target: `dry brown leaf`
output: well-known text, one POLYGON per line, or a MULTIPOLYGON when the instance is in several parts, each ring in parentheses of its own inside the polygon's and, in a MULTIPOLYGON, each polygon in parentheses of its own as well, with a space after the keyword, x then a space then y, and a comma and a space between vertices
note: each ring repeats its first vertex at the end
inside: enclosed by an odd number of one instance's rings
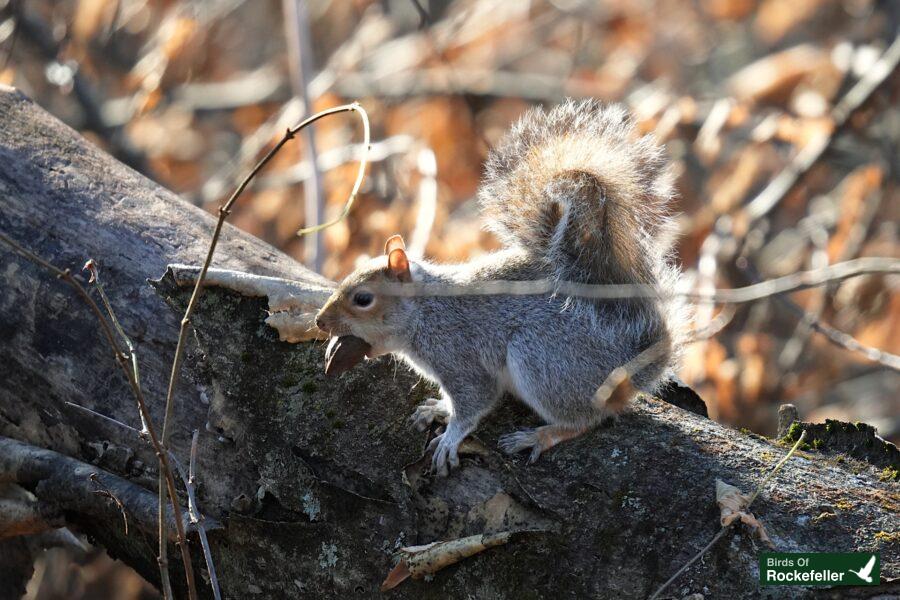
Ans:
POLYGON ((164 40, 162 41, 160 49, 165 57, 169 60, 173 60, 183 51, 194 35, 198 34, 198 24, 196 20, 188 17, 178 17, 166 24, 167 26, 164 31, 164 40))
POLYGON ((777 121, 776 134, 778 139, 789 142, 798 147, 802 147, 810 143, 817 143, 823 138, 831 134, 833 130, 833 123, 829 117, 815 118, 792 118, 783 114, 777 121))
POLYGON ((767 377, 769 373, 766 368, 766 358, 770 346, 768 337, 764 334, 756 333, 742 333, 737 341, 737 351, 740 358, 739 384, 743 400, 754 405, 761 401, 763 391, 767 388, 767 377))
POLYGON ((781 39, 791 30, 814 15, 823 4, 823 0, 765 0, 759 8, 754 25, 754 31, 758 37, 769 44, 773 44, 781 39))
POLYGON ((712 195, 710 205, 717 214, 723 214, 731 211, 748 196, 750 190, 764 172, 763 168, 766 163, 765 159, 769 153, 769 148, 764 145, 752 144, 740 151, 736 158, 732 160, 726 168, 720 169, 715 172, 709 184, 712 195))
POLYGON ((740 100, 754 102, 784 100, 801 80, 821 68, 827 68, 830 63, 828 52, 810 44, 803 44, 762 58, 744 67, 730 77, 727 83, 728 89, 740 100))
POLYGON ((716 500, 720 510, 720 522, 723 528, 730 526, 735 520, 739 520, 749 527, 754 534, 763 542, 771 546, 772 542, 768 536, 762 523, 746 510, 748 504, 750 500, 750 496, 743 493, 737 488, 718 479, 716 479, 716 500))
POLYGON ((840 204, 839 218, 835 232, 828 242, 828 252, 829 262, 834 262, 840 259, 846 244, 865 211, 865 202, 871 193, 880 188, 883 175, 882 169, 875 164, 861 166, 852 172, 839 184, 838 188, 841 195, 840 204))
POLYGON ((397 565, 390 572, 380 588, 382 592, 392 589, 410 577, 417 579, 433 574, 446 567, 495 546, 507 544, 512 534, 509 530, 492 534, 481 534, 448 541, 440 541, 421 546, 405 547, 400 549, 401 558, 397 565))
POLYGON ((738 21, 748 16, 754 9, 756 4, 756 0, 702 0, 701 6, 706 13, 717 19, 738 21))
POLYGON ((72 27, 72 38, 79 43, 84 44, 97 34, 101 26, 106 27, 114 15, 116 10, 115 3, 110 0, 80 0, 75 11, 72 27))

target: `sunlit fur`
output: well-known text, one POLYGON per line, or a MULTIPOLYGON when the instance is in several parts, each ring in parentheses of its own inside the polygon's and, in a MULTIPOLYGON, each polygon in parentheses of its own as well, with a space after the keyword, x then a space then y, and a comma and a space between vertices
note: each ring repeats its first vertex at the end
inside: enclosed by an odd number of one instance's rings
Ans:
POLYGON ((402 339, 395 339, 394 333, 402 330, 402 324, 408 316, 406 312, 410 307, 399 298, 385 295, 375 292, 376 284, 389 282, 394 283, 399 281, 388 269, 387 256, 381 256, 372 259, 344 279, 316 316, 319 327, 336 336, 351 334, 369 342, 373 350, 368 354, 372 357, 395 351, 402 346, 402 339), (353 297, 356 292, 362 290, 374 292, 374 300, 369 307, 358 307, 353 302, 353 297))

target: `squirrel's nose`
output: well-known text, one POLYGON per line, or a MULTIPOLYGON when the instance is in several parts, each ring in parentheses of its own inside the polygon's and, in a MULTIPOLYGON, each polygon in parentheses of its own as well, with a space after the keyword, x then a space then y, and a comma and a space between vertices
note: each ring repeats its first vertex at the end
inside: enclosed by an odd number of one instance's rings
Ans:
POLYGON ((321 317, 317 315, 315 319, 315 323, 318 328, 323 331, 327 331, 325 325, 324 321, 321 317))

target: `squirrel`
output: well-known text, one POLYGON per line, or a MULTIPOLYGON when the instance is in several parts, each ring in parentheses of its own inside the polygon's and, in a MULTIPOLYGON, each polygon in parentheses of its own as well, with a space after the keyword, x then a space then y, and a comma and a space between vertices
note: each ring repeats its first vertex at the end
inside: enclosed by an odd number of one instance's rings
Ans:
POLYGON ((506 391, 521 400, 549 424, 500 437, 499 447, 508 454, 529 450, 531 463, 553 445, 580 435, 621 408, 620 403, 596 403, 594 394, 610 373, 652 346, 659 350, 630 379, 633 387, 651 394, 669 373, 677 351, 682 314, 675 301, 662 294, 633 298, 601 300, 557 295, 392 295, 379 292, 379 283, 423 282, 468 285, 497 280, 545 280, 591 284, 644 284, 670 290, 680 274, 673 260, 674 222, 668 211, 674 190, 668 159, 650 136, 637 137, 628 114, 621 106, 570 100, 549 111, 531 109, 514 126, 488 158, 478 197, 488 228, 500 238, 503 248, 463 264, 440 265, 410 258, 399 235, 388 239, 383 256, 375 257, 344 279, 316 316, 316 326, 334 336, 355 335, 372 345, 368 357, 391 353, 440 386, 441 398, 426 400, 410 418, 423 431, 435 420, 446 421, 446 429, 431 442, 433 472, 441 476, 459 465, 458 447, 506 391))

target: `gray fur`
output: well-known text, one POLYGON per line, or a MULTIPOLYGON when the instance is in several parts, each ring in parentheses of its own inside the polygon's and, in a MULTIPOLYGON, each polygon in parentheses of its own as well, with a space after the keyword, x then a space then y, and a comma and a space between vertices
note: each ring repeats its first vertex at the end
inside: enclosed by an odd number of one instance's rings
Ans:
MULTIPOLYGON (((668 334, 662 314, 652 301, 615 301, 598 304, 558 297, 489 295, 400 298, 398 309, 391 321, 403 330, 395 337, 406 341, 392 351, 429 379, 436 381, 452 408, 447 430, 435 444, 434 464, 439 473, 457 464, 456 448, 494 406, 505 391, 515 395, 549 423, 576 429, 593 426, 610 413, 594 405, 594 394, 610 372, 668 334)), ((547 273, 533 267, 531 254, 515 248, 488 255, 473 263, 452 266, 415 263, 415 281, 462 284, 488 280, 518 280, 545 277, 547 273)), ((665 370, 670 358, 669 354, 642 370, 634 381, 639 388, 652 391, 665 370)))
POLYGON ((519 245, 533 250, 551 269, 551 273, 561 279, 591 283, 650 283, 661 274, 659 270, 669 265, 675 227, 668 211, 673 192, 671 170, 664 154, 651 136, 638 137, 626 110, 620 105, 605 105, 593 100, 567 101, 547 112, 537 108, 527 112, 514 126, 488 158, 485 176, 479 191, 479 201, 489 229, 507 245, 519 245), (547 215, 561 209, 561 227, 548 227, 547 215))
MULTIPOLYGON (((349 276, 321 314, 333 332, 353 333, 378 347, 378 352, 393 352, 440 386, 444 399, 421 407, 412 418, 419 427, 449 415, 446 431, 432 442, 434 468, 441 475, 459 463, 457 447, 507 391, 515 395, 551 425, 577 431, 593 426, 610 413, 594 402, 595 392, 611 372, 657 342, 665 349, 661 356, 631 378, 637 388, 651 392, 671 365, 685 316, 678 304, 653 298, 598 301, 552 296, 432 296, 379 298, 370 318, 356 309, 337 307, 368 281, 393 277, 383 256, 349 276)), ((413 262, 410 277, 419 282, 465 284, 494 280, 564 279, 592 283, 642 282, 669 288, 679 277, 671 257, 672 225, 666 214, 671 194, 667 165, 659 148, 647 138, 633 139, 631 125, 622 109, 589 102, 569 102, 548 113, 533 111, 524 116, 490 160, 480 198, 491 228, 498 233, 507 248, 458 266, 413 262)), ((540 453, 540 430, 510 435, 500 445, 511 452, 532 447, 532 460, 540 453)))

